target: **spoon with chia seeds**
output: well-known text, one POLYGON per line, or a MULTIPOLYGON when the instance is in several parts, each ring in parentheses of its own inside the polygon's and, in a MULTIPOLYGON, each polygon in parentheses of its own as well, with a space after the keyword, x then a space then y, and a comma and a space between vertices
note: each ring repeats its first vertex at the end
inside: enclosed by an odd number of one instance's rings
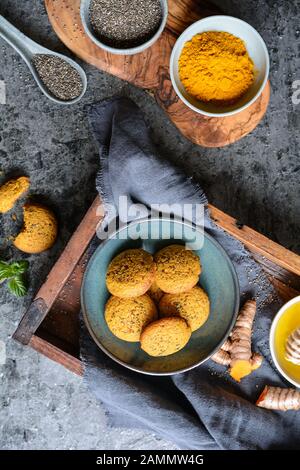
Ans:
POLYGON ((29 38, 7 21, 4 17, 0 15, 0 36, 17 51, 24 60, 41 90, 51 100, 60 104, 73 104, 79 101, 85 93, 87 86, 87 78, 85 72, 77 63, 66 56, 52 51, 40 45, 29 38))

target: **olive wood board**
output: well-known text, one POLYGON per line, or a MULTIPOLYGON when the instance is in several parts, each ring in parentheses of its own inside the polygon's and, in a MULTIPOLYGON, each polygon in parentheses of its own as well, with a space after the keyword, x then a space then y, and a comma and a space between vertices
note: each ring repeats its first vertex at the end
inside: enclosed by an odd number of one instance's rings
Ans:
POLYGON ((161 36, 152 47, 141 53, 129 56, 111 54, 97 46, 85 33, 80 18, 80 0, 45 0, 46 9, 53 29, 64 44, 78 57, 102 70, 147 90, 152 94, 157 102, 184 136, 199 145, 206 147, 221 147, 235 142, 251 132, 261 121, 267 109, 270 97, 270 82, 267 83, 262 93, 254 103, 244 110, 235 115, 224 117, 207 117, 193 111, 178 98, 172 86, 169 73, 169 62, 172 49, 177 37, 188 26, 200 18, 220 13, 219 9, 207 0, 169 0, 169 14, 166 28, 161 36))
MULTIPOLYGON (((49 274, 46 280, 37 293, 34 300, 24 315, 13 337, 23 344, 28 344, 34 349, 79 375, 83 374, 83 366, 79 356, 79 327, 80 293, 82 278, 88 261, 90 257, 89 246, 95 235, 97 227, 102 219, 103 209, 101 200, 97 197, 83 219, 49 274)), ((215 207, 210 205, 211 216, 217 225, 245 244, 256 260, 262 267, 282 299, 286 301, 300 294, 300 256, 272 241, 265 236, 246 226, 242 225, 233 218, 215 207)))

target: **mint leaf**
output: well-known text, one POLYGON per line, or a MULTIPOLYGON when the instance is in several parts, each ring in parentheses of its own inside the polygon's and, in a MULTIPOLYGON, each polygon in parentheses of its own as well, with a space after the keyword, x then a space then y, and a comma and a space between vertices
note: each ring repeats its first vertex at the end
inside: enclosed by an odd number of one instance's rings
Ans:
POLYGON ((11 268, 9 263, 2 261, 0 261, 0 279, 2 280, 6 279, 10 277, 12 277, 12 273, 11 268))
POLYGON ((27 289, 26 285, 24 281, 23 274, 28 270, 29 264, 28 260, 23 260, 12 262, 11 263, 0 260, 0 283, 5 282, 3 281, 8 280, 7 286, 9 290, 15 295, 19 297, 23 296, 27 293, 27 289))
POLYGON ((29 266, 29 262, 25 260, 20 260, 22 261, 17 261, 10 264, 10 268, 12 273, 14 273, 11 275, 21 274, 26 272, 29 266))
POLYGON ((0 280, 4 280, 16 276, 16 275, 25 273, 28 269, 30 263, 26 260, 19 260, 21 261, 16 261, 11 263, 0 261, 0 280))
POLYGON ((7 284, 9 289, 15 296, 20 297, 24 296, 27 292, 27 288, 21 275, 16 275, 16 276, 9 280, 8 284, 7 284))

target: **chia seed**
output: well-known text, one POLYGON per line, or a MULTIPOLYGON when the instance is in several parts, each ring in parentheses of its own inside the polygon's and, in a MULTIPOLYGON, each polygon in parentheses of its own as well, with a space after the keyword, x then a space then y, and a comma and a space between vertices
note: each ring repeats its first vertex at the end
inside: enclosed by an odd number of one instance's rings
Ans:
POLYGON ((162 21, 162 10, 160 0, 92 0, 90 6, 90 21, 95 34, 100 41, 112 47, 123 48, 130 48, 135 47, 144 43, 151 39, 157 31, 162 21))
POLYGON ((76 69, 66 61, 59 57, 53 55, 41 54, 36 54, 32 61, 40 78, 49 92, 55 97, 63 101, 69 101, 75 99, 82 93, 83 85, 80 75, 76 69))

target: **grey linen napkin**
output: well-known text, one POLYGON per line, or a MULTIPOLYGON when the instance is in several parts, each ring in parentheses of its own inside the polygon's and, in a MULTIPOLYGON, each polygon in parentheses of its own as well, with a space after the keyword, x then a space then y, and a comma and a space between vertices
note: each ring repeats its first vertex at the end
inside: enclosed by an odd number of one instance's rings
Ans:
MULTIPOLYGON (((248 298, 256 297, 258 309, 253 336, 253 350, 264 355, 263 366, 238 384, 233 381, 223 368, 210 360, 191 371, 169 377, 150 377, 130 371, 111 360, 96 346, 81 321, 81 356, 85 365, 84 380, 88 387, 102 403, 107 413, 108 421, 111 426, 149 430, 174 443, 181 449, 203 449, 300 449, 300 412, 276 412, 258 408, 254 404, 265 384, 284 387, 288 386, 275 370, 271 360, 268 344, 268 337, 272 318, 280 305, 272 286, 264 273, 242 244, 217 227, 212 221, 206 207, 205 228, 225 249, 233 262, 238 275, 241 291, 241 305, 248 298)), ((100 171, 97 177, 97 189, 106 204, 117 203, 120 195, 126 195, 132 202, 140 202, 149 206, 154 203, 206 203, 205 197, 199 186, 160 155, 152 142, 150 132, 138 107, 131 101, 125 98, 115 98, 93 106, 90 111, 90 122, 100 149, 100 171)))

